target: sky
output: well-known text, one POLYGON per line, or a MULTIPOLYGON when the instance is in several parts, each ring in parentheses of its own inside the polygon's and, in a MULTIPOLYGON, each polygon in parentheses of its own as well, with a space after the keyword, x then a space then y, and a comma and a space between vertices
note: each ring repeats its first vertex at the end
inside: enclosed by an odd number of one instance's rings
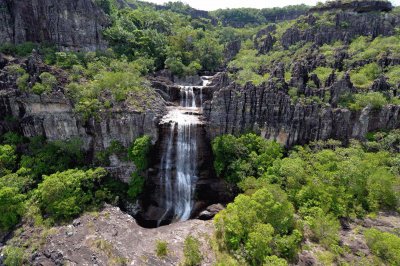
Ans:
MULTIPOLYGON (((319 0, 277 0, 273 1, 269 0, 182 0, 182 2, 189 4, 191 7, 202 10, 215 10, 221 8, 234 8, 245 7, 262 8, 277 7, 281 7, 289 5, 295 5, 300 4, 315 5, 319 0)), ((151 2, 159 4, 162 4, 171 0, 143 0, 141 1, 151 2)), ((400 5, 400 0, 391 0, 392 4, 396 6, 400 5)))

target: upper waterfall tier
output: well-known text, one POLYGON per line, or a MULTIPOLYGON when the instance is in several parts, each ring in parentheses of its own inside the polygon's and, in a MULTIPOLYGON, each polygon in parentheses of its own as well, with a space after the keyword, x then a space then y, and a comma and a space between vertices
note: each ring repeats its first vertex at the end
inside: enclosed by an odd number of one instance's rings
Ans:
POLYGON ((169 107, 168 109, 168 113, 164 116, 160 122, 160 124, 176 123, 180 125, 194 125, 203 124, 203 120, 201 118, 201 109, 197 107, 169 107))

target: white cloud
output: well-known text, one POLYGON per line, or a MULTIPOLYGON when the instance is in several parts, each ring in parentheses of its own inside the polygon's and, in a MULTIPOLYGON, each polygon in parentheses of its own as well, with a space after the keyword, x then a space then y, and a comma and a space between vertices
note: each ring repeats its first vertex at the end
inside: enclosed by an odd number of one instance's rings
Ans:
MULTIPOLYGON (((290 5, 305 4, 310 5, 314 5, 320 0, 282 0, 278 1, 262 0, 182 0, 182 2, 186 3, 193 7, 197 9, 204 10, 215 10, 221 8, 229 8, 250 7, 257 8, 280 7, 290 5)), ((143 0, 143 1, 156 3, 161 4, 171 1, 169 0, 143 0)), ((392 0, 391 2, 395 5, 400 5, 400 0, 392 0)))

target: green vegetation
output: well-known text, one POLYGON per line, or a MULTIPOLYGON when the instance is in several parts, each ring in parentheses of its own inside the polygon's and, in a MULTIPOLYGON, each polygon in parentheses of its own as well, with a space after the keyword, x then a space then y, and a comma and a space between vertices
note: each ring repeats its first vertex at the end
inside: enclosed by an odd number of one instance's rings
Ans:
POLYGON ((184 245, 184 261, 183 265, 188 266, 195 266, 200 265, 200 264, 202 260, 202 255, 200 249, 201 245, 200 241, 191 235, 189 235, 185 238, 184 245))
POLYGON ((95 198, 100 194, 96 194, 96 184, 99 184, 106 175, 106 171, 99 167, 98 169, 85 171, 81 170, 68 170, 64 172, 58 172, 49 176, 43 176, 43 182, 39 184, 38 188, 35 193, 38 199, 39 205, 43 213, 50 215, 57 220, 66 220, 74 217, 79 214, 84 210, 93 205, 98 200, 105 200, 101 198, 99 199, 95 198))
POLYGON ((158 240, 156 243, 156 255, 159 257, 164 257, 168 255, 168 243, 165 241, 158 240))
POLYGON ((20 248, 11 246, 7 246, 4 250, 4 254, 6 258, 3 263, 7 266, 18 266, 23 265, 24 255, 23 250, 20 248))
POLYGON ((398 265, 400 262, 400 238, 396 235, 389 233, 380 231, 376 229, 369 229, 364 232, 365 237, 367 241, 367 244, 372 251, 372 253, 380 258, 389 265, 398 265))
POLYGON ((65 141, 46 142, 43 137, 24 138, 13 132, 8 132, 1 137, 0 150, 0 210, 3 215, 0 216, 0 231, 5 232, 12 229, 19 223, 22 217, 28 220, 33 219, 38 224, 67 221, 85 211, 98 208, 104 202, 117 203, 121 199, 128 199, 128 186, 109 178, 105 170, 101 168, 80 170, 85 162, 85 153, 81 150, 82 144, 77 138, 65 141))
POLYGON ((292 262, 301 246, 304 232, 314 242, 324 247, 328 256, 342 253, 339 243, 339 217, 360 217, 383 210, 394 210, 398 209, 399 195, 397 189, 399 182, 399 170, 396 162, 400 158, 396 152, 398 132, 394 131, 386 134, 375 134, 372 142, 368 142, 363 145, 355 142, 347 148, 340 147, 340 143, 334 141, 316 142, 304 147, 298 147, 289 153, 288 157, 282 158, 279 145, 275 148, 263 149, 267 155, 258 160, 250 160, 245 158, 256 158, 264 153, 256 152, 256 146, 274 145, 266 140, 261 141, 257 136, 250 134, 236 138, 230 135, 219 137, 214 140, 215 168, 218 174, 230 181, 235 181, 244 193, 237 196, 233 203, 228 204, 227 208, 216 216, 215 223, 220 246, 236 256, 245 259, 250 265, 260 265, 272 259, 271 255, 292 262), (231 154, 240 154, 237 158, 231 154), (233 179, 232 176, 241 176, 233 179))
POLYGON ((378 110, 385 106, 385 105, 389 103, 385 96, 381 93, 377 92, 367 92, 369 93, 358 94, 354 95, 354 103, 350 103, 349 108, 352 110, 360 110, 367 106, 369 106, 373 109, 378 110))
POLYGON ((237 183, 250 176, 258 177, 271 166, 274 161, 275 160, 282 157, 282 147, 275 142, 267 141, 263 138, 254 134, 249 134, 238 137, 230 135, 226 135, 215 138, 212 143, 212 146, 215 158, 214 165, 217 175, 221 176, 230 182, 237 183))
POLYGON ((352 70, 351 76, 351 80, 354 84, 357 87, 365 90, 371 87, 372 84, 375 79, 381 74, 381 70, 377 63, 371 63, 369 64, 364 66, 360 68, 353 71, 352 70))
POLYGON ((292 6, 288 6, 281 8, 276 7, 274 8, 266 8, 262 9, 244 8, 222 9, 212 12, 212 16, 213 15, 225 25, 240 27, 255 25, 260 25, 278 21, 283 20, 286 16, 290 16, 290 14, 296 14, 300 15, 305 13, 308 11, 309 7, 305 5, 294 5, 292 6))
POLYGON ((20 56, 22 57, 31 54, 32 50, 38 47, 38 45, 31 42, 27 42, 20 44, 16 45, 9 43, 1 44, 0 47, 0 53, 11 54, 11 55, 20 56))
POLYGON ((322 85, 323 86, 331 74, 332 74, 333 70, 332 68, 326 67, 318 67, 310 74, 316 74, 320 80, 322 85))
POLYGON ((137 197, 142 191, 145 183, 145 179, 142 175, 142 172, 146 170, 148 167, 149 153, 152 145, 151 141, 151 137, 145 134, 144 136, 137 138, 133 144, 133 145, 129 151, 129 158, 134 162, 136 167, 136 171, 132 175, 131 180, 129 184, 128 194, 129 198, 133 200, 137 198, 137 197))
POLYGON ((39 95, 43 93, 49 93, 54 89, 57 84, 57 79, 51 74, 47 72, 43 72, 39 77, 41 81, 41 82, 34 83, 36 84, 32 87, 32 90, 34 93, 39 95))

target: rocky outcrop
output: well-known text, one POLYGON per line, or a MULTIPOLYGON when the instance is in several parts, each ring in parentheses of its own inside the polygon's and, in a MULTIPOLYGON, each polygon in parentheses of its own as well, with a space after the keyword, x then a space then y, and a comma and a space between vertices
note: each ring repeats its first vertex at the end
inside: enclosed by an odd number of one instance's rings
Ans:
POLYGON ((61 0, 57 1, 45 0, 0 0, 0 43, 8 42, 16 44, 25 42, 50 43, 57 45, 61 48, 79 50, 91 50, 102 49, 106 47, 106 43, 102 37, 102 31, 110 23, 105 13, 90 0, 61 0))
MULTIPOLYGON (((150 230, 140 227, 131 216, 114 207, 107 206, 96 215, 86 214, 68 225, 52 228, 53 233, 47 236, 44 244, 39 250, 35 250, 29 260, 29 265, 63 265, 68 264, 77 265, 179 265, 184 259, 183 248, 186 237, 191 235, 200 241, 200 249, 203 256, 202 265, 214 265, 216 260, 215 256, 207 242, 215 231, 212 221, 193 220, 176 223, 150 230), (158 241, 165 241, 168 246, 168 254, 164 257, 157 256, 156 248, 158 241)), ((23 235, 29 234, 30 228, 25 227, 23 235)))
MULTIPOLYGON (((233 83, 227 86, 220 86, 216 85, 213 99, 205 104, 205 113, 209 123, 208 131, 211 138, 221 134, 237 134, 254 131, 269 139, 273 139, 287 146, 292 146, 296 144, 304 144, 316 140, 324 140, 332 138, 347 142, 350 138, 363 139, 367 132, 378 130, 400 128, 400 106, 390 105, 384 107, 380 110, 375 110, 368 107, 360 111, 351 111, 347 109, 333 107, 328 104, 298 102, 294 104, 285 89, 278 89, 274 83, 270 82, 259 86, 247 85, 243 87, 233 83)), ((353 90, 351 86, 345 81, 339 81, 330 87, 332 98, 353 90)))
POLYGON ((319 46, 325 43, 331 43, 339 40, 347 43, 357 36, 370 36, 374 38, 380 35, 385 36, 389 36, 395 34, 395 29, 399 24, 400 20, 399 16, 389 13, 390 14, 376 13, 359 13, 343 12, 332 13, 331 21, 321 22, 317 25, 315 19, 312 19, 313 15, 309 15, 309 17, 305 19, 309 24, 306 30, 301 30, 295 26, 287 30, 283 35, 281 41, 281 45, 286 49, 300 41, 311 42, 319 46))
POLYGON ((393 7, 390 1, 384 0, 367 0, 343 1, 339 0, 337 1, 329 1, 324 4, 311 8, 309 12, 312 13, 317 12, 321 12, 335 10, 342 10, 361 13, 366 12, 385 12, 392 11, 393 7))
MULTIPOLYGON (((149 106, 145 111, 138 110, 133 106, 123 103, 116 104, 106 111, 100 111, 97 117, 86 120, 79 114, 74 111, 74 103, 63 93, 63 73, 41 63, 40 59, 33 55, 24 62, 12 61, 17 59, 10 59, 9 66, 16 62, 25 68, 33 81, 42 71, 49 71, 57 76, 61 85, 51 93, 39 95, 22 92, 16 87, 16 77, 8 71, 0 68, 0 135, 11 130, 19 132, 27 137, 38 136, 43 136, 50 141, 78 138, 82 141, 82 147, 87 153, 89 157, 108 148, 113 141, 117 141, 125 147, 129 147, 136 138, 144 134, 150 135, 155 142, 158 138, 157 124, 165 111, 165 102, 157 93, 149 106)), ((110 160, 109 171, 123 181, 129 181, 131 172, 135 169, 133 164, 121 161, 114 155, 110 160)))

